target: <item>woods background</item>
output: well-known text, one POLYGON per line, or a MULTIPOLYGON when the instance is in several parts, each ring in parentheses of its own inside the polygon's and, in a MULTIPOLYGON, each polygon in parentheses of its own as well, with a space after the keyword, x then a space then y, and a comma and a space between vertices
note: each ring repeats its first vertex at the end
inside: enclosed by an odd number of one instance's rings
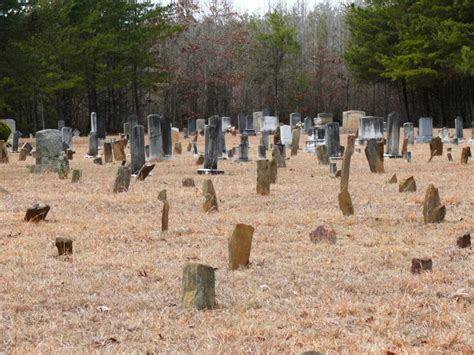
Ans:
POLYGON ((473 120, 474 48, 474 3, 470 0, 445 1, 437 0, 370 0, 333 6, 299 1, 290 9, 277 4, 264 16, 236 13, 228 1, 212 0, 207 8, 192 0, 180 0, 165 8, 154 3, 117 0, 41 0, 31 1, 3 0, 0 5, 0 118, 14 118, 23 134, 57 126, 58 119, 86 133, 90 128, 89 113, 94 111, 104 119, 108 133, 120 131, 129 113, 136 112, 143 124, 148 113, 159 113, 170 116, 175 126, 184 127, 188 116, 205 117, 215 114, 235 118, 238 113, 247 114, 266 106, 285 123, 290 112, 295 111, 313 117, 319 112, 332 112, 336 120, 341 120, 342 111, 353 109, 364 110, 368 115, 384 116, 392 111, 401 112, 402 121, 416 122, 419 117, 432 116, 436 126, 453 126, 454 117, 460 114, 468 128, 473 120))

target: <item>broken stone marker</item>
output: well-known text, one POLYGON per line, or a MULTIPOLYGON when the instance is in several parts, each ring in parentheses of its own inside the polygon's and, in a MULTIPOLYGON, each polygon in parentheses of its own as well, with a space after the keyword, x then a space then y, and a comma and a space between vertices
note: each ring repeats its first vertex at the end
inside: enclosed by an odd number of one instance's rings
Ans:
POLYGON ((240 267, 244 267, 249 264, 249 260, 251 249, 252 241, 254 230, 252 226, 244 224, 237 224, 228 240, 229 262, 229 270, 235 270, 240 267))
POLYGON ((163 200, 162 219, 162 232, 168 231, 169 212, 170 206, 169 202, 166 199, 164 202, 163 200))
POLYGON ((432 269, 432 259, 428 257, 425 257, 421 258, 414 258, 412 259, 411 268, 411 273, 415 274, 419 274, 423 271, 431 271, 432 269))
POLYGON ((182 186, 185 187, 195 187, 195 183, 193 179, 188 177, 189 178, 184 178, 182 181, 182 186))
POLYGON ((336 233, 335 231, 330 229, 326 229, 323 225, 319 225, 315 230, 310 233, 310 238, 311 242, 315 243, 326 242, 330 244, 335 244, 336 242, 336 233))
POLYGON ((50 206, 46 204, 36 204, 31 207, 31 208, 27 209, 26 216, 25 214, 24 220, 28 222, 37 222, 41 221, 45 219, 50 209, 50 206))
POLYGON ((59 237, 55 239, 55 244, 58 250, 58 254, 59 256, 66 255, 72 255, 73 253, 73 241, 70 239, 59 237))
POLYGON ((354 211, 351 198, 349 193, 347 187, 344 187, 340 192, 338 196, 339 206, 344 216, 353 215, 354 211))
POLYGON ((445 206, 441 204, 438 189, 431 184, 430 184, 427 189, 425 196, 425 199, 423 207, 423 213, 425 225, 427 223, 439 223, 443 222, 446 214, 446 210, 445 206))
POLYGON ((82 170, 77 169, 73 169, 72 172, 72 176, 71 183, 78 183, 80 180, 82 176, 82 170))
POLYGON ((269 195, 270 193, 271 174, 270 169, 270 162, 267 160, 258 160, 257 163, 257 187, 256 189, 258 194, 263 195, 269 195))
POLYGON ((58 162, 58 173, 59 179, 67 179, 70 167, 69 169, 69 162, 65 152, 62 152, 58 162))
MULTIPOLYGON (((365 151, 366 157, 368 161, 371 172, 376 173, 384 173, 384 167, 380 152, 380 146, 375 139, 369 139, 366 146, 365 151)), ((382 158, 383 156, 383 145, 382 147, 382 158)))
POLYGON ((131 179, 131 171, 130 167, 122 166, 118 168, 113 190, 114 193, 127 192, 129 188, 131 179))
POLYGON ((394 184, 398 182, 396 174, 395 174, 389 179, 388 183, 390 184, 394 184))
POLYGON ((182 307, 188 309, 195 308, 199 310, 207 309, 211 309, 215 307, 215 276, 214 269, 211 267, 206 265, 194 263, 187 263, 183 269, 182 290, 182 297, 181 299, 182 307))
POLYGON ((459 248, 467 248, 471 246, 471 238, 470 234, 466 234, 461 237, 458 237, 456 243, 459 248))
POLYGON ((430 153, 432 157, 435 156, 442 156, 443 154, 443 143, 440 137, 437 137, 433 138, 430 144, 430 153))
POLYGON ((413 176, 409 176, 409 177, 402 179, 399 182, 399 192, 415 192, 416 190, 416 184, 415 180, 413 176))
POLYGON ((203 195, 205 199, 203 205, 203 210, 206 212, 210 212, 219 210, 218 209, 218 203, 215 190, 213 185, 212 180, 208 179, 203 181, 203 195))
POLYGON ((468 160, 470 156, 471 158, 471 151, 470 147, 465 147, 462 149, 461 160, 461 164, 468 164, 468 160))
POLYGON ((152 164, 148 165, 146 164, 142 166, 137 175, 137 181, 144 181, 148 176, 155 166, 155 164, 152 164))

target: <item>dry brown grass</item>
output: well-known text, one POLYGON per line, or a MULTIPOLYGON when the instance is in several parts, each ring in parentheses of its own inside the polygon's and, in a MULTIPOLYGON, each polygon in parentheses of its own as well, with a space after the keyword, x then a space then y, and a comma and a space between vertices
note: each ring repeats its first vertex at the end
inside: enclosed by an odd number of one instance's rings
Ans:
MULTIPOLYGON (((339 180, 330 178, 328 166, 319 166, 314 156, 301 151, 279 170, 277 184, 271 186, 271 196, 256 195, 256 158, 257 138, 251 137, 251 163, 220 161, 226 175, 212 178, 219 198, 219 212, 207 214, 202 211, 201 186, 205 177, 196 175, 195 158, 185 151, 171 161, 158 163, 151 177, 143 182, 132 181, 131 192, 114 195, 111 191, 118 163, 98 166, 85 159, 86 139, 76 141, 77 153, 70 166, 83 169, 82 183, 73 184, 52 174, 31 175, 25 167, 34 161, 18 162, 16 155, 10 154, 10 164, 0 166, 0 186, 8 190, 10 195, 0 195, 0 352, 12 353, 139 352, 226 353, 294 353, 314 349, 322 351, 353 353, 368 352, 444 352, 469 353, 474 351, 472 292, 474 286, 472 250, 460 250, 455 247, 456 237, 473 230, 474 197, 472 187, 474 164, 460 165, 461 146, 453 146, 454 162, 448 163, 446 156, 434 158, 429 164, 429 145, 415 145, 411 165, 399 160, 385 160, 386 174, 371 174, 364 153, 354 155, 349 187, 355 210, 355 216, 343 217, 337 206, 339 180), (211 311, 187 311, 180 308, 181 275, 184 264, 190 261, 216 266, 216 293, 218 307, 211 311), (233 272, 227 270, 227 238, 236 223, 252 224, 255 228, 250 268, 233 272), (425 191, 430 182, 439 188, 441 199, 447 208, 446 222, 439 225, 423 225, 422 204, 425 191), (52 205, 46 223, 29 224, 22 221, 26 209, 37 201, 52 205), (321 224, 336 230, 338 240, 335 245, 310 243, 309 233, 321 224), (161 203, 157 199, 158 191, 167 188, 170 205, 170 232, 161 234, 161 203), (417 185, 417 193, 398 193, 398 185, 385 183, 394 172, 399 177, 414 175, 417 185), (58 258, 54 242, 56 236, 74 239, 74 256, 68 261, 58 258), (415 275, 410 273, 411 257, 432 256, 434 272, 415 275), (194 177, 197 188, 182 188, 183 177, 194 177), (462 288, 471 298, 449 297, 462 288)), ((237 144, 238 137, 228 137, 228 143, 237 144)), ((198 138, 201 151, 204 139, 198 138)))

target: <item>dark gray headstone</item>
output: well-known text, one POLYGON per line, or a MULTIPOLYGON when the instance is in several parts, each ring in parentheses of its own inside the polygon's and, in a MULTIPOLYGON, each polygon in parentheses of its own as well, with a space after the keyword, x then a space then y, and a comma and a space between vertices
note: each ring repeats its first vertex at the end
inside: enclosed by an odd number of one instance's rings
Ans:
POLYGON ((94 157, 98 155, 98 148, 99 142, 97 134, 97 132, 93 131, 91 131, 89 135, 89 145, 88 156, 94 157))
POLYGON ((326 124, 325 129, 325 137, 328 155, 330 157, 338 157, 341 155, 340 150, 339 124, 337 122, 334 122, 326 124))
POLYGON ((149 160, 164 159, 163 148, 163 144, 161 128, 161 120, 159 115, 155 114, 147 115, 148 130, 149 138, 149 160))
POLYGON ((388 115, 387 120, 387 125, 388 129, 387 134, 387 142, 386 155, 390 157, 402 157, 399 153, 399 146, 400 124, 400 120, 398 112, 393 112, 388 115))
POLYGON ((219 116, 215 115, 209 118, 207 126, 205 130, 205 147, 204 168, 198 170, 198 174, 223 174, 225 171, 217 169, 219 152, 220 148, 219 140, 221 131, 221 125, 219 124, 221 121, 219 116))
POLYGON ((141 125, 135 125, 131 131, 130 147, 131 157, 131 168, 132 174, 137 174, 142 167, 145 163, 145 154, 144 131, 144 127, 141 125))
POLYGON ((161 130, 162 136, 162 142, 163 154, 166 159, 171 159, 172 155, 172 143, 171 124, 169 118, 165 117, 160 117, 161 130))

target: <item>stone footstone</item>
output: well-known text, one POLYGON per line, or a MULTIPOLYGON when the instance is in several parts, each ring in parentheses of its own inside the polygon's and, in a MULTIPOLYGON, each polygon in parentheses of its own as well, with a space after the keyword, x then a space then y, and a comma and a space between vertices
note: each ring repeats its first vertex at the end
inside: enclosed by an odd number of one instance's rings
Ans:
POLYGON ((65 153, 63 152, 61 155, 60 159, 59 157, 58 168, 58 173, 59 179, 67 179, 70 168, 69 167, 69 162, 67 157, 65 153))
POLYGON ((187 148, 187 152, 191 152, 191 151, 193 144, 192 142, 189 142, 187 148))
POLYGON ((217 211, 218 209, 218 203, 216 193, 213 185, 212 180, 208 179, 209 180, 204 180, 203 185, 203 194, 205 201, 204 199, 203 208, 204 212, 208 212, 217 211))
POLYGON ((194 263, 187 263, 183 269, 182 288, 182 294, 181 301, 182 307, 188 309, 195 308, 199 310, 207 309, 211 309, 215 307, 215 276, 214 269, 211 267, 206 265, 194 263))
POLYGON ((344 216, 353 215, 354 211, 351 198, 349 193, 347 187, 344 187, 340 192, 338 196, 339 206, 344 216))
POLYGON ((446 214, 446 210, 445 206, 441 204, 438 189, 431 184, 430 184, 427 189, 424 202, 423 208, 424 224, 431 223, 439 223, 443 222, 446 214))
POLYGON ((465 234, 464 236, 458 237, 456 243, 459 248, 466 248, 471 247, 471 238, 470 234, 465 234))
POLYGON ((68 160, 73 160, 73 157, 75 153, 73 150, 69 149, 67 149, 66 152, 65 151, 68 160))
POLYGON ((9 163, 9 159, 8 154, 7 147, 4 141, 2 140, 0 140, 0 163, 4 163, 5 164, 9 163))
POLYGON ((465 147, 462 149, 461 160, 461 164, 468 164, 468 160, 470 156, 471 158, 471 151, 470 147, 465 147))
POLYGON ((27 157, 29 154, 29 153, 25 148, 21 148, 19 152, 19 161, 25 161, 27 157))
POLYGON ((419 274, 423 271, 431 271, 433 263, 432 264, 432 259, 428 257, 425 257, 421 258, 413 258, 411 264, 411 273, 415 274, 419 274))
POLYGON ((395 174, 389 179, 388 183, 390 184, 394 184, 398 182, 397 177, 397 175, 395 174))
POLYGON ((182 154, 182 146, 181 142, 177 141, 179 142, 175 142, 174 148, 174 152, 177 154, 182 154))
POLYGON ((59 256, 66 255, 72 255, 73 253, 73 242, 71 239, 59 237, 55 239, 55 244, 58 250, 58 254, 59 256))
POLYGON ((286 167, 286 164, 284 159, 282 155, 281 154, 280 149, 276 146, 274 146, 272 151, 272 155, 274 159, 276 162, 278 168, 282 168, 286 167))
POLYGON ((429 143, 431 157, 436 156, 442 156, 443 154, 443 143, 440 137, 437 137, 433 138, 430 144, 429 143))
POLYGON ((234 229, 228 240, 229 262, 229 270, 235 270, 241 267, 246 267, 249 263, 252 241, 254 230, 252 226, 244 224, 237 224, 234 229))
POLYGON ((320 145, 316 146, 316 154, 318 159, 318 163, 321 165, 328 165, 329 163, 329 159, 326 145, 320 145))
POLYGON ((416 192, 416 184, 415 180, 413 176, 409 176, 409 177, 402 179, 400 179, 399 184, 399 192, 416 192))
POLYGON ((270 162, 270 182, 271 184, 275 184, 277 180, 278 169, 276 159, 274 158, 272 158, 270 162))
POLYGON ((102 157, 97 157, 93 159, 93 163, 97 165, 103 165, 103 162, 102 157))
POLYGON ((182 186, 185 187, 195 187, 195 184, 194 179, 190 178, 184 178, 182 181, 182 186))
POLYGON ((169 213, 170 206, 169 202, 165 200, 164 202, 163 200, 162 219, 162 232, 168 231, 169 213))
POLYGON ((204 155, 200 154, 197 159, 196 161, 196 165, 200 165, 204 163, 204 155))
POLYGON ((329 167, 330 176, 332 177, 336 177, 337 169, 337 164, 334 162, 330 162, 329 167))
POLYGON ((158 195, 158 200, 162 202, 168 201, 167 200, 167 190, 165 189, 163 190, 161 190, 158 195))
POLYGON ((131 171, 130 167, 122 166, 118 168, 118 169, 114 185, 113 192, 116 193, 127 192, 129 188, 131 179, 131 171))
POLYGON ((31 207, 31 208, 27 209, 26 216, 25 214, 24 220, 28 222, 37 222, 41 221, 45 219, 50 209, 50 206, 46 204, 36 204, 31 207))
POLYGON ((143 181, 149 176, 150 172, 154 169, 155 165, 156 164, 149 164, 151 165, 144 164, 139 171, 136 178, 137 181, 143 181))
MULTIPOLYGON (((370 171, 374 173, 385 173, 384 168, 383 161, 381 157, 380 150, 380 146, 375 139, 370 139, 367 143, 365 150, 366 157, 368 161, 369 165, 370 171)), ((382 158, 383 156, 383 147, 382 149, 382 158)))
POLYGON ((411 152, 406 152, 404 156, 405 162, 410 163, 412 158, 412 156, 411 152))
POLYGON ((320 225, 313 231, 309 234, 310 237, 310 241, 314 243, 326 242, 330 244, 335 244, 336 242, 336 233, 335 231, 330 229, 326 229, 323 225, 320 225))
POLYGON ((451 152, 448 152, 447 155, 448 162, 449 160, 450 162, 454 160, 453 159, 451 152))
POLYGON ((82 176, 82 170, 77 169, 73 169, 72 172, 72 176, 71 183, 78 183, 80 180, 82 176))
POLYGON ((256 188, 257 194, 264 195, 269 195, 270 193, 271 174, 270 169, 270 162, 267 160, 258 160, 257 163, 257 186, 256 188))

